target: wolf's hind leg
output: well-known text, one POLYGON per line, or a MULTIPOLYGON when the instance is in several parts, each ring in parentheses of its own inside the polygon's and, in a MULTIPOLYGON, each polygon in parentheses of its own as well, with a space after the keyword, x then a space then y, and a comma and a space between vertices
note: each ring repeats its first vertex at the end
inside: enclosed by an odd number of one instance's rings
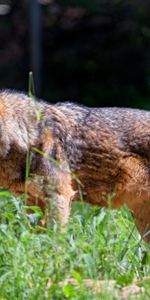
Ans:
POLYGON ((144 240, 148 243, 150 243, 150 199, 148 200, 138 204, 135 208, 133 212, 133 216, 135 217, 137 227, 140 233, 144 240))

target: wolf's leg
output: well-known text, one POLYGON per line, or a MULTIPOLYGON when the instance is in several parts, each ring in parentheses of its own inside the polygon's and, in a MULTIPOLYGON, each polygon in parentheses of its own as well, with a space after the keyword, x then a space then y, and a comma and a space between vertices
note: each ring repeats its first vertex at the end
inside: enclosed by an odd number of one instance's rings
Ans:
POLYGON ((136 206, 135 207, 133 211, 133 215, 135 219, 136 224, 139 231, 144 240, 148 243, 150 243, 150 199, 146 201, 144 201, 136 206))
POLYGON ((122 197, 120 197, 120 204, 122 201, 122 204, 126 204, 131 211, 132 214, 135 220, 135 223, 142 237, 146 242, 150 243, 150 202, 149 193, 145 191, 138 192, 134 191, 132 192, 127 192, 122 195, 122 197))
POLYGON ((69 218, 71 207, 71 201, 70 199, 66 199, 63 195, 55 194, 57 195, 53 195, 51 199, 48 200, 48 218, 47 222, 50 227, 53 227, 54 224, 56 224, 61 228, 65 226, 63 225, 66 225, 68 221, 68 216, 69 218))
POLYGON ((131 156, 120 161, 121 175, 122 175, 121 180, 116 189, 117 193, 113 203, 114 208, 120 207, 122 205, 127 205, 131 212, 134 218, 138 229, 142 237, 150 244, 150 183, 147 170, 149 165, 148 165, 146 160, 131 156))
POLYGON ((47 188, 47 200, 48 214, 48 218, 47 222, 52 228, 55 223, 57 223, 59 227, 65 227, 63 226, 67 224, 68 218, 70 214, 72 200, 74 199, 76 193, 73 188, 72 185, 72 179, 70 174, 65 174, 65 176, 61 174, 61 177, 60 174, 55 175, 55 180, 56 178, 54 185, 54 190, 53 192, 50 188, 50 192, 47 188), (48 195, 49 192, 49 196, 48 195))
POLYGON ((74 194, 75 193, 70 185, 64 180, 64 185, 62 180, 61 186, 53 182, 47 178, 40 178, 40 180, 44 182, 40 185, 38 179, 33 180, 35 179, 32 178, 31 182, 28 184, 28 188, 27 192, 29 196, 28 203, 28 205, 39 205, 40 207, 43 211, 47 211, 46 215, 46 219, 44 223, 44 225, 46 224, 52 228, 54 224, 58 224, 59 228, 63 227, 67 223, 71 208, 71 204, 74 194), (39 191, 38 189, 39 186, 39 191))

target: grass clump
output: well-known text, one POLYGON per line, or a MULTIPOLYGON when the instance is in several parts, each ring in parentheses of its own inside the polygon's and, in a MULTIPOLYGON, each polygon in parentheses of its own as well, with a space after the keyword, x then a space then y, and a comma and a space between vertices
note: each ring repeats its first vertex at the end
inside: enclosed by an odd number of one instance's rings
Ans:
POLYGON ((130 213, 126 208, 116 211, 102 208, 92 207, 84 203, 74 203, 70 220, 65 233, 60 233, 56 225, 53 230, 39 226, 37 222, 38 218, 45 217, 38 207, 32 207, 32 214, 28 214, 28 208, 23 200, 15 197, 7 191, 1 190, 0 193, 0 300, 8 299, 19 300, 25 299, 29 300, 60 299, 121 299, 120 292, 121 287, 131 283, 134 278, 138 278, 140 282, 139 284, 144 287, 143 293, 138 295, 136 299, 149 299, 150 295, 150 286, 144 278, 150 275, 150 254, 148 246, 142 240, 135 227, 130 213), (84 284, 84 279, 99 280, 117 280, 113 286, 108 284, 96 291, 84 284), (63 283, 67 278, 71 278, 76 281, 75 285, 70 282, 63 283))

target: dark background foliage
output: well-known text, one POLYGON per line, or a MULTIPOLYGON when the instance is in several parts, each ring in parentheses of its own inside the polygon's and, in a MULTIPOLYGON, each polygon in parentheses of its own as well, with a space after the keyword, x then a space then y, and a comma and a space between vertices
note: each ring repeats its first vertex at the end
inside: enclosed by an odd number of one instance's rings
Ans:
MULTIPOLYGON (((40 59, 41 63, 39 69, 38 79, 35 83, 38 96, 40 96, 52 102, 63 100, 69 100, 86 104, 92 106, 128 106, 135 107, 150 108, 150 103, 149 99, 150 93, 150 0, 128 0, 124 1, 118 0, 58 0, 54 1, 50 0, 40 1, 41 24, 39 24, 41 29, 41 35, 39 35, 40 59)), ((33 32, 32 27, 35 11, 31 9, 31 3, 36 0, 20 1, 0 1, 0 5, 7 2, 10 7, 9 13, 0 16, 0 88, 10 88, 28 91, 28 73, 32 69, 33 59, 31 52, 33 32)))

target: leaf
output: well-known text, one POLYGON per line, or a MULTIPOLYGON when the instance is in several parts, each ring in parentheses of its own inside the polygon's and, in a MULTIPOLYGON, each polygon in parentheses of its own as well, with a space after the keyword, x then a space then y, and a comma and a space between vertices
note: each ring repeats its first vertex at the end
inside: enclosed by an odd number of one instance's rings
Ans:
POLYGON ((0 197, 10 197, 8 198, 13 197, 13 194, 7 190, 4 189, 0 189, 0 197))
POLYGON ((64 286, 63 289, 64 294, 67 298, 72 299, 73 295, 74 297, 75 288, 70 284, 68 284, 64 286))

